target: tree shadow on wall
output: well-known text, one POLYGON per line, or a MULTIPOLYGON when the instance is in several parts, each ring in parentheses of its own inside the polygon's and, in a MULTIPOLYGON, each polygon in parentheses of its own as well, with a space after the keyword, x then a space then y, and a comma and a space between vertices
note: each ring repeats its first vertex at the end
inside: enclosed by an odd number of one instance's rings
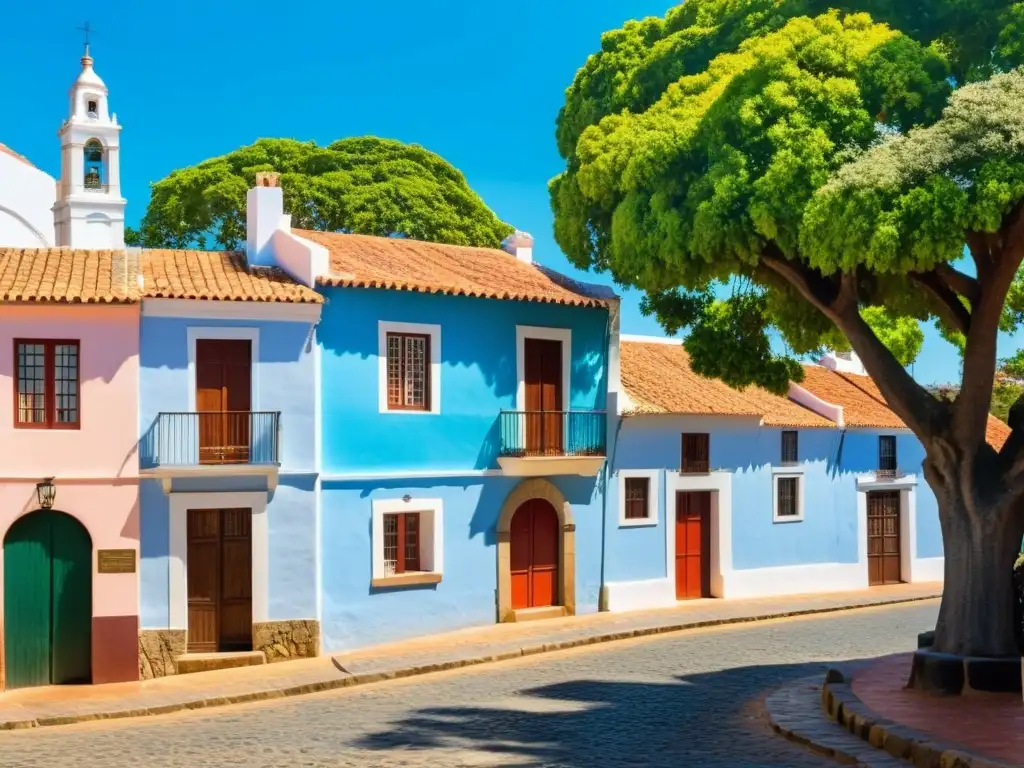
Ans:
POLYGON ((552 766, 563 768, 601 768, 614 765, 660 766, 701 765, 758 766, 791 766, 807 759, 808 753, 775 735, 755 702, 776 687, 803 676, 824 675, 827 664, 811 663, 741 667, 709 673, 676 676, 673 682, 578 680, 522 690, 508 697, 506 706, 442 706, 426 708, 355 741, 352 746, 372 751, 458 748, 481 753, 473 764, 552 766), (488 754, 495 762, 485 762, 488 754))

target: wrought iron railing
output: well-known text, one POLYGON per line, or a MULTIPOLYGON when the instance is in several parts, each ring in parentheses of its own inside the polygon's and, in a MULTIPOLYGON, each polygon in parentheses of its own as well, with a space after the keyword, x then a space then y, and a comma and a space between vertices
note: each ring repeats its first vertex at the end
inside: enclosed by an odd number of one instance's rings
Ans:
POLYGON ((280 412, 223 411, 219 412, 164 412, 159 414, 153 430, 148 448, 148 463, 154 466, 176 466, 242 464, 279 464, 280 436, 280 412))
POLYGON ((582 456, 606 457, 606 433, 607 417, 605 411, 502 411, 499 415, 499 455, 503 457, 582 456))

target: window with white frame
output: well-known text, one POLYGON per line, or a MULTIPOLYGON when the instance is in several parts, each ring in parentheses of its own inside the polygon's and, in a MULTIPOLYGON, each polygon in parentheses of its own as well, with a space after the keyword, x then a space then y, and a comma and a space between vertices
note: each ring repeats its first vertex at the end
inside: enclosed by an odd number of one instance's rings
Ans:
POLYGON ((619 522, 621 527, 656 525, 658 521, 659 491, 658 474, 656 470, 635 470, 619 472, 619 522))
POLYGON ((379 403, 381 412, 424 413, 439 413, 440 385, 440 325, 385 322, 379 324, 379 403))
POLYGON ((441 499, 411 499, 407 501, 403 499, 374 501, 372 505, 373 554, 372 573, 374 584, 390 580, 407 581, 418 576, 428 577, 422 581, 434 583, 439 582, 443 571, 443 505, 441 499))
POLYGON ((773 511, 773 522, 795 522, 802 521, 804 517, 803 474, 790 473, 792 474, 775 473, 773 477, 774 488, 773 511))

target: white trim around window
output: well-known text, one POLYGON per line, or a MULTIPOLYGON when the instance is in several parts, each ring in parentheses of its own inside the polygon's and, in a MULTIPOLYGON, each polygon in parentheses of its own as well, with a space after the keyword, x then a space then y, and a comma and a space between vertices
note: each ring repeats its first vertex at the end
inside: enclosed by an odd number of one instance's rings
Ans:
POLYGON ((143 299, 142 304, 142 314, 147 317, 180 318, 195 320, 222 320, 265 321, 316 323, 320 318, 322 304, 309 303, 258 302, 252 301, 200 301, 189 299, 143 299))
POLYGON ((169 498, 169 563, 168 567, 169 629, 188 629, 188 546, 187 529, 188 509, 223 509, 250 508, 252 515, 251 532, 252 558, 251 562, 252 584, 252 623, 269 621, 269 526, 267 510, 267 492, 248 492, 170 493, 169 498))
POLYGON ((521 411, 526 411, 525 360, 525 342, 527 338, 535 339, 560 341, 562 345, 562 400, 561 409, 567 412, 570 408, 571 361, 572 352, 571 337, 571 329, 533 326, 524 326, 516 325, 516 367, 517 379, 516 410, 521 411))
POLYGON ((380 413, 411 415, 420 415, 439 414, 441 410, 441 326, 437 324, 428 324, 382 321, 378 321, 378 404, 380 413), (430 410, 392 410, 388 408, 387 375, 387 333, 424 335, 429 337, 430 357, 429 364, 430 410))
POLYGON ((619 527, 629 528, 633 527, 658 526, 661 497, 660 492, 660 470, 621 470, 618 474, 619 510, 619 527), (648 479, 648 516, 644 518, 626 518, 626 483, 627 479, 648 479))
POLYGON ((376 500, 372 502, 372 578, 374 582, 393 580, 396 585, 407 582, 413 574, 387 575, 385 566, 384 549, 384 516, 388 514, 416 513, 420 515, 420 573, 434 575, 433 583, 440 581, 444 568, 444 541, 443 500, 438 498, 411 499, 407 501, 403 499, 376 500))
POLYGON ((249 340, 251 344, 251 369, 250 411, 259 411, 258 380, 257 372, 259 365, 259 329, 251 327, 219 326, 195 326, 187 328, 187 343, 189 386, 187 412, 197 411, 196 396, 197 391, 196 350, 198 340, 249 340))
POLYGON ((805 485, 803 468, 795 467, 772 467, 772 495, 773 523, 795 523, 804 521, 805 505, 805 485), (779 483, 780 479, 795 479, 797 483, 797 515, 781 515, 779 509, 779 483))

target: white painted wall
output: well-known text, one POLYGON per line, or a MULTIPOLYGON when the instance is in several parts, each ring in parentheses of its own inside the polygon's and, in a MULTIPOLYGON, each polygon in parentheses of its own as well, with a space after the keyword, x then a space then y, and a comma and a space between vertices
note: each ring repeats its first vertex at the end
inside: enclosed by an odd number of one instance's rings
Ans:
POLYGON ((55 244, 53 207, 56 199, 56 180, 41 170, 5 152, 0 152, 0 247, 17 247, 28 248, 51 247, 55 244))

